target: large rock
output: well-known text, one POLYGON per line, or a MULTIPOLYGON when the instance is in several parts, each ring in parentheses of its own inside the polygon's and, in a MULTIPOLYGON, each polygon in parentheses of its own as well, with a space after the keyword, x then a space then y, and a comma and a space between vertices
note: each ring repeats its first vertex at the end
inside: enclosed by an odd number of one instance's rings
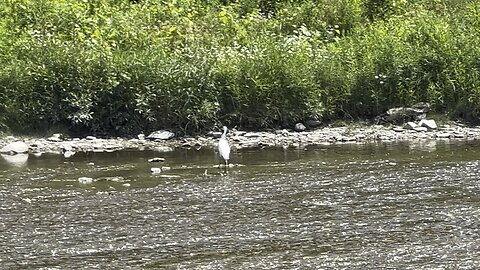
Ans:
POLYGON ((19 141, 15 142, 13 142, 5 146, 1 149, 0 148, 0 153, 11 154, 16 154, 27 153, 29 149, 28 145, 26 143, 19 141))
POLYGON ((392 108, 387 111, 385 115, 380 116, 379 120, 381 119, 387 122, 402 122, 414 120, 421 120, 426 118, 426 113, 430 110, 430 105, 427 103, 418 103, 410 107, 402 107, 392 108))
POLYGON ((167 140, 171 139, 175 137, 175 134, 172 132, 165 130, 159 130, 152 132, 149 136, 148 134, 147 139, 152 140, 167 140))
POLYGON ((436 120, 430 120, 424 119, 420 121, 418 125, 422 127, 426 127, 428 129, 437 129, 437 125, 435 121, 436 120))
POLYGON ((294 130, 298 132, 301 132, 306 130, 306 128, 304 124, 302 123, 298 123, 296 124, 295 125, 294 130))

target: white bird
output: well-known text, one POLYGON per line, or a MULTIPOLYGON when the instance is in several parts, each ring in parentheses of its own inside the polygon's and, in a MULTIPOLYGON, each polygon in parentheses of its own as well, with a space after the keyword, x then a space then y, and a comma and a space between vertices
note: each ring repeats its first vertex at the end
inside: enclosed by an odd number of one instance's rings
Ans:
POLYGON ((225 170, 228 165, 228 163, 230 156, 230 148, 228 140, 226 135, 228 131, 228 129, 225 125, 223 128, 223 130, 224 130, 218 143, 218 150, 219 154, 223 159, 225 163, 225 170))

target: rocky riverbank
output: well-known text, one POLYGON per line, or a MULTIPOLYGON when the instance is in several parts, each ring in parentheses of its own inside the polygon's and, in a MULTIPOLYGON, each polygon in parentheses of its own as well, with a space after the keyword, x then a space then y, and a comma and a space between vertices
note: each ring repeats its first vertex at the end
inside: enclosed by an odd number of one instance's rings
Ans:
MULTIPOLYGON (((248 148, 264 148, 269 147, 298 148, 308 146, 317 145, 347 143, 363 143, 383 141, 452 140, 459 140, 480 139, 480 126, 473 127, 454 122, 439 126, 432 120, 422 120, 418 122, 409 122, 401 126, 383 125, 354 125, 339 127, 322 127, 306 131, 297 131, 284 129, 271 131, 251 132, 236 130, 231 130, 229 134, 229 140, 232 147, 237 149, 248 148)), ((24 142, 21 152, 25 152, 25 145, 30 153, 59 153, 68 157, 77 152, 110 152, 127 149, 150 150, 162 152, 171 151, 178 147, 199 149, 203 147, 213 147, 222 133, 213 131, 204 136, 187 138, 175 138, 174 134, 164 131, 159 133, 167 136, 156 137, 151 135, 147 136, 140 134, 135 138, 112 138, 108 139, 89 136, 82 138, 71 138, 65 137, 61 134, 55 134, 48 138, 32 138, 8 136, 0 139, 0 148, 4 154, 14 154, 15 150, 10 149, 13 142, 24 142)))

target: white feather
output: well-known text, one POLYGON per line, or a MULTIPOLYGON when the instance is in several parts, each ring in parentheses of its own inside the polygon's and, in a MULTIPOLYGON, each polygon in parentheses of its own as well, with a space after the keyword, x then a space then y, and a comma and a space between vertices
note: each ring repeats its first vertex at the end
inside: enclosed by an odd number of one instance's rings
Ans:
POLYGON ((227 127, 224 127, 224 131, 218 143, 218 151, 221 157, 224 159, 226 165, 227 164, 230 157, 230 148, 229 143, 226 136, 227 130, 228 130, 227 127))

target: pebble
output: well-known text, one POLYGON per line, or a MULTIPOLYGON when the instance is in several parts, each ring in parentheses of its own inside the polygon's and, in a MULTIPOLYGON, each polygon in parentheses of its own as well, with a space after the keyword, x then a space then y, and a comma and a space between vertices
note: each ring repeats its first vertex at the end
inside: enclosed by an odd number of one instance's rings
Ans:
POLYGON ((152 174, 158 174, 162 172, 162 170, 160 168, 156 167, 152 167, 150 170, 152 174))
POLYGON ((413 129, 414 130, 418 132, 427 132, 428 130, 428 128, 426 127, 420 126, 418 126, 413 129))
POLYGON ((78 177, 78 182, 82 183, 83 184, 89 184, 93 183, 93 178, 89 177, 80 177, 79 179, 78 177))

